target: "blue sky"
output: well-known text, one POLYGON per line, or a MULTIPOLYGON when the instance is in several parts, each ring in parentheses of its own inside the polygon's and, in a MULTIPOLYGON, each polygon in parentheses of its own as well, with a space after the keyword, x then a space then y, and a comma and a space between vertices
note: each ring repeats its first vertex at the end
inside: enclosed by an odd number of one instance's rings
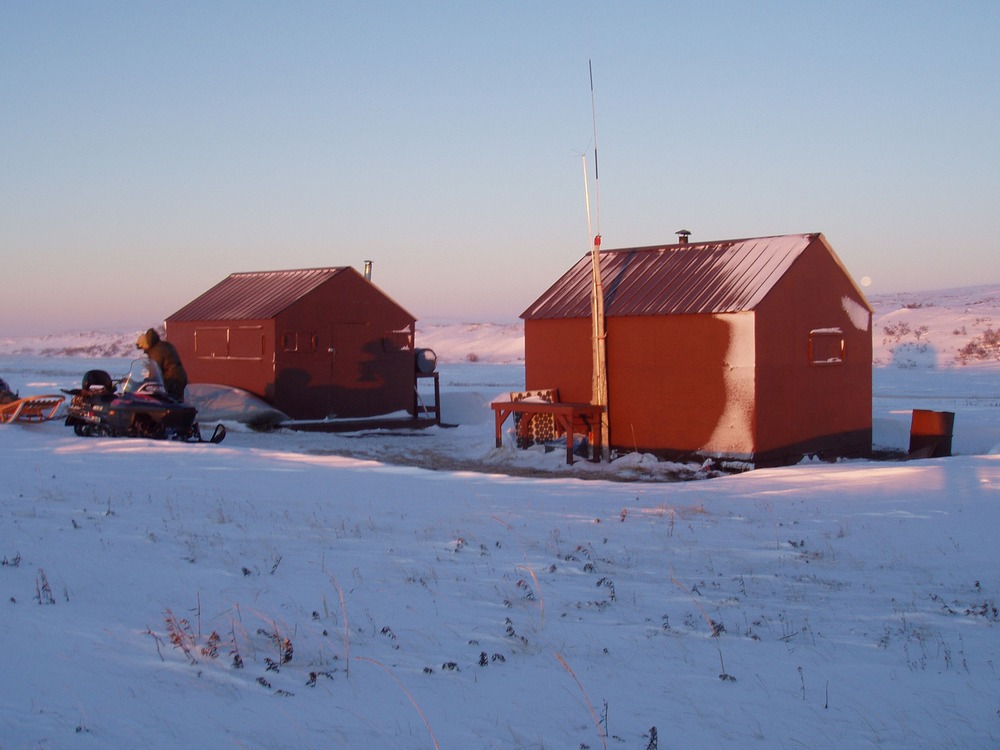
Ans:
POLYGON ((233 271, 374 264, 374 282, 420 320, 511 321, 589 248, 581 154, 588 154, 592 205, 607 248, 670 242, 682 227, 701 240, 822 231, 855 279, 871 278, 870 293, 1000 282, 998 186, 1000 170, 1000 2, 497 2, 0 2, 0 254, 3 258, 0 335, 153 325, 233 271), (593 184, 593 126, 587 60, 593 60, 600 166, 598 191, 593 184))

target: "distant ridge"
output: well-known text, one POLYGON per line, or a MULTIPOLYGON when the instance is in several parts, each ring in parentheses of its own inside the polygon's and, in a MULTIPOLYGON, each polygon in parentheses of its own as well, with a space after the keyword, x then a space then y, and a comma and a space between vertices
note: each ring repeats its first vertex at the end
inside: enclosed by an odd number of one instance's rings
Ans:
MULTIPOLYGON (((960 351, 987 331, 1000 329, 1000 283, 948 289, 871 295, 868 299, 874 310, 873 331, 873 363, 878 366, 919 367, 951 366, 960 364, 960 351)), ((523 323, 417 322, 416 347, 434 349, 440 362, 477 362, 499 364, 524 362, 523 323)), ((138 331, 83 331, 37 336, 0 336, 0 355, 19 356, 108 358, 134 356, 138 331)))
POLYGON ((132 357, 136 350, 134 345, 140 332, 106 331, 80 331, 36 336, 16 336, 10 337, 0 336, 0 354, 16 356, 67 357, 103 358, 120 357, 132 357))
MULTIPOLYGON (((507 324, 487 323, 430 323, 417 325, 416 347, 434 349, 440 362, 456 362, 511 363, 523 361, 523 330, 521 322, 507 324)), ((135 343, 140 331, 78 331, 34 336, 0 336, 0 355, 11 356, 109 358, 132 358, 136 355, 135 343)))

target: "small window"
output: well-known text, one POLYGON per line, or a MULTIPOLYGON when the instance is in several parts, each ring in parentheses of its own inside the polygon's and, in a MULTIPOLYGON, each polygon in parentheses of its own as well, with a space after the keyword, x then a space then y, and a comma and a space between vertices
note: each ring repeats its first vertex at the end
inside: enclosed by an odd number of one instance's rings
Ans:
POLYGON ((231 328, 229 334, 229 357, 233 359, 239 359, 258 360, 262 359, 264 352, 264 337, 260 326, 242 326, 231 328))
POLYGON ((386 332, 382 338, 382 345, 383 351, 391 352, 408 350, 413 348, 413 333, 408 329, 396 330, 386 332))
POLYGON ((282 350, 288 352, 293 352, 298 350, 298 334, 295 332, 285 332, 282 336, 282 350))
POLYGON ((229 344, 229 329, 224 327, 200 327, 195 329, 194 340, 194 347, 196 356, 206 358, 228 358, 229 344))
POLYGON ((843 363, 845 355, 845 341, 842 330, 839 328, 813 329, 809 335, 809 360, 812 365, 835 365, 843 363))

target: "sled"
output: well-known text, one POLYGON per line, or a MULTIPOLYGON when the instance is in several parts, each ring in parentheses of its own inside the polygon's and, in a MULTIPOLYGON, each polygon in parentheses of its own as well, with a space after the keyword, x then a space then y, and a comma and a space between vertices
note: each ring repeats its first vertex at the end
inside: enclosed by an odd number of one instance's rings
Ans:
POLYGON ((57 410, 66 398, 56 395, 41 395, 22 398, 6 404, 0 405, 0 423, 29 422, 41 422, 53 419, 57 410))

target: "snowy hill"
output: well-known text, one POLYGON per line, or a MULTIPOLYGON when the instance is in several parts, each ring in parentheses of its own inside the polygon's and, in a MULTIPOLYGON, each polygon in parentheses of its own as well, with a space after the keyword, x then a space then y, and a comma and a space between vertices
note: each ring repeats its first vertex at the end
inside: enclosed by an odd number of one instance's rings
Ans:
MULTIPOLYGON (((948 367, 969 361, 961 352, 994 333, 1000 325, 1000 284, 952 289, 875 295, 868 298, 874 310, 873 327, 873 362, 876 366, 921 367, 948 367)), ((503 364, 522 362, 524 357, 523 324, 519 321, 510 323, 418 322, 415 339, 418 347, 434 349, 441 363, 459 362, 503 364)), ((0 354, 31 356, 133 357, 137 331, 84 331, 29 337, 0 337, 0 354)), ((987 360, 996 348, 987 346, 987 360)))
POLYGON ((417 346, 433 349, 441 362, 451 362, 464 361, 472 363, 478 362, 499 364, 521 362, 524 358, 524 346, 523 325, 520 321, 508 324, 486 323, 422 323, 418 321, 415 338, 417 346))
MULTIPOLYGON (((977 343, 993 340, 992 336, 1000 326, 1000 284, 944 290, 880 295, 875 295, 868 299, 874 310, 873 328, 874 364, 904 367, 944 367, 976 360, 963 355, 963 350, 975 349, 977 343)), ((1000 360, 1000 349, 987 347, 985 359, 1000 360)))

